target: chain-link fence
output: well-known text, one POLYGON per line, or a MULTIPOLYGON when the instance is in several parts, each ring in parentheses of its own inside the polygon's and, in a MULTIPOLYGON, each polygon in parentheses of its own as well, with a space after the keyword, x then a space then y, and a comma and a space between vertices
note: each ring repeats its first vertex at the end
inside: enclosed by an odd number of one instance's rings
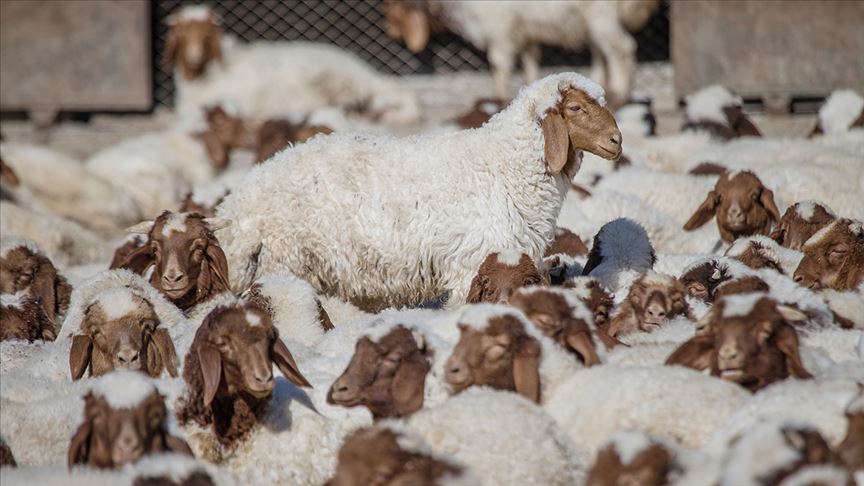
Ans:
MULTIPOLYGON (((403 45, 387 36, 381 0, 352 1, 328 0, 205 0, 197 3, 209 4, 222 18, 224 28, 244 41, 267 40, 305 40, 331 43, 355 53, 381 72, 402 75, 406 74, 482 70, 489 70, 485 55, 456 35, 433 36, 427 49, 418 55, 413 54, 403 45)), ((154 63, 154 96, 157 104, 172 104, 174 88, 171 69, 163 66, 161 62, 167 32, 166 17, 181 6, 191 2, 180 0, 157 0, 153 3, 154 63)), ((669 60, 669 33, 668 2, 664 0, 661 7, 645 28, 635 35, 638 43, 637 56, 640 61, 669 60)), ((549 47, 543 47, 542 66, 585 65, 591 61, 587 51, 577 53, 549 47)))

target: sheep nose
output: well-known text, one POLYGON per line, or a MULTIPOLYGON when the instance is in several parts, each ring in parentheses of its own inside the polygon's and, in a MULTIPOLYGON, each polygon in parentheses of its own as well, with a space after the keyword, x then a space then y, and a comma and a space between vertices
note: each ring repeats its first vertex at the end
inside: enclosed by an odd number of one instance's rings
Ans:
POLYGON ((117 354, 117 358, 121 366, 128 367, 136 365, 139 359, 139 354, 136 350, 127 347, 120 350, 117 354))
POLYGON ((725 346, 720 349, 719 354, 720 359, 727 360, 735 360, 738 356, 738 350, 731 346, 725 346))
POLYGON ((616 145, 621 145, 622 141, 622 135, 618 132, 614 134, 613 134, 609 141, 613 144, 616 145))
POLYGON ((660 319, 665 318, 666 312, 664 308, 658 305, 653 305, 648 307, 647 312, 648 316, 653 318, 660 319))
POLYGON ((167 283, 178 283, 184 278, 185 274, 181 272, 169 272, 162 276, 163 280, 167 283))
POLYGON ((270 371, 264 372, 256 372, 254 376, 257 383, 263 384, 267 384, 272 381, 273 377, 270 371))

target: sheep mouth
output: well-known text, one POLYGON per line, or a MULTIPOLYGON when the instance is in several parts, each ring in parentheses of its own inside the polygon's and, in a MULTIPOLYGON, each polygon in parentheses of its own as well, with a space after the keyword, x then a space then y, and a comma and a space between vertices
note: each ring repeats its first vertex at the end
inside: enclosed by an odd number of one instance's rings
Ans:
POLYGON ((744 373, 742 368, 728 368, 720 371, 720 375, 722 379, 732 381, 737 381, 743 378, 744 373))
POLYGON ((181 288, 173 288, 167 287, 163 285, 162 291, 165 295, 171 299, 179 299, 185 296, 190 290, 188 286, 185 286, 181 288))
POLYGON ((615 150, 611 150, 605 146, 599 145, 598 146, 600 153, 595 154, 601 157, 610 160, 618 160, 622 153, 622 148, 619 146, 615 146, 615 150))
POLYGON ((642 328, 644 331, 649 332, 649 333, 657 330, 661 328, 661 322, 644 322, 642 328))
POLYGON ((359 405, 361 401, 358 395, 353 395, 341 394, 338 392, 334 392, 331 390, 327 397, 327 403, 334 404, 346 407, 351 407, 359 405))

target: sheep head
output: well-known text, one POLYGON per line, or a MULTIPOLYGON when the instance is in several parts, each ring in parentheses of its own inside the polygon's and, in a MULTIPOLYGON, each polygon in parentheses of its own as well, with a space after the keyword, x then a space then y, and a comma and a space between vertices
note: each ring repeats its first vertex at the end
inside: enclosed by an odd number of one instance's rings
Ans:
POLYGON ((482 302, 493 303, 505 302, 512 291, 521 287, 548 283, 533 261, 527 254, 512 250, 490 253, 484 260, 475 276, 472 280, 467 299, 467 303, 478 303, 482 302))
POLYGON ((540 385, 539 368, 541 349, 539 341, 527 333, 525 320, 505 307, 479 305, 467 307, 459 321, 460 337, 445 365, 445 380, 450 386, 454 393, 458 393, 474 385, 514 391, 539 404, 540 398, 540 385))
POLYGON ((613 337, 636 331, 651 332, 659 328, 670 319, 680 315, 692 318, 690 309, 685 299, 686 291, 683 285, 673 277, 653 271, 649 271, 637 279, 630 288, 627 298, 616 312, 607 328, 607 332, 613 337))
POLYGON ((24 291, 13 294, 0 294, 0 335, 0 341, 11 340, 25 340, 32 342, 38 339, 52 341, 56 339, 56 324, 53 319, 49 318, 42 307, 40 298, 33 296, 24 291))
POLYGON ((770 237, 782 246, 797 250, 801 250, 808 239, 821 229, 837 219, 834 213, 825 205, 811 201, 797 202, 786 210, 770 237))
POLYGON ((586 151, 608 160, 617 160, 622 152, 622 137, 612 112, 592 97, 580 89, 569 87, 561 91, 561 100, 546 112, 541 121, 544 140, 544 157, 549 174, 558 174, 563 172, 569 176, 574 175, 581 163, 581 151, 586 151))
POLYGON ((588 254, 588 248, 579 236, 565 228, 556 228, 554 238, 544 254, 544 258, 550 256, 557 254, 564 254, 571 257, 583 256, 588 254))
POLYGON ((586 486, 612 486, 625 485, 662 486, 670 483, 669 479, 670 473, 680 469, 675 458, 675 453, 664 445, 639 432, 625 431, 614 435, 611 442, 598 451, 595 461, 588 473, 586 486), (634 445, 639 445, 638 449, 634 449, 634 445))
POLYGON ((151 265, 155 267, 150 279, 151 284, 184 311, 218 293, 229 290, 227 260, 213 232, 229 225, 230 221, 214 218, 207 218, 195 213, 173 213, 165 211, 153 221, 146 221, 127 229, 130 233, 148 234, 148 244, 129 254, 120 266, 142 275, 151 265))
POLYGON ((127 372, 116 372, 102 378, 84 398, 83 421, 71 439, 68 451, 68 465, 70 469, 78 463, 100 468, 117 468, 137 461, 145 455, 170 452, 192 455, 191 450, 184 440, 168 433, 166 422, 168 416, 163 397, 149 380, 135 373, 127 372))
POLYGON ((754 269, 769 268, 781 274, 785 274, 782 265, 780 253, 780 249, 777 243, 770 239, 763 237, 747 237, 736 240, 726 251, 724 255, 739 261, 745 265, 754 269))
POLYGON ((189 81, 197 79, 203 75, 209 64, 213 61, 222 61, 221 41, 222 33, 221 22, 218 16, 203 5, 185 8, 167 18, 167 23, 170 28, 166 42, 163 63, 166 67, 174 67, 182 74, 185 80, 189 81))
POLYGON ((564 283, 563 287, 572 291, 576 297, 584 303, 593 314, 595 325, 599 328, 604 328, 607 324, 609 320, 610 314, 614 306, 614 299, 595 278, 586 276, 578 276, 570 279, 564 283))
POLYGON ((364 335, 357 341, 354 354, 346 369, 332 385, 327 396, 328 403, 347 407, 366 406, 370 411, 375 419, 406 416, 420 409, 423 405, 425 378, 430 368, 429 355, 421 336, 400 325, 376 340, 364 335))
POLYGON ((6 247, 0 255, 0 293, 9 294, 26 291, 39 300, 46 316, 50 319, 56 321, 61 313, 65 312, 69 302, 72 287, 60 276, 52 262, 38 250, 33 242, 26 241, 6 247))
POLYGON ((713 189, 684 226, 684 230, 691 231, 703 226, 716 214, 718 230, 724 242, 730 243, 739 237, 757 234, 768 235, 771 229, 772 223, 781 219, 774 201, 773 192, 762 184, 756 175, 749 171, 727 172, 720 176, 713 189))
POLYGON ((841 291, 855 289, 864 281, 864 227, 861 222, 844 218, 833 222, 813 235, 805 244, 803 248, 804 255, 793 277, 800 285, 816 290, 828 288, 841 291))
POLYGON ((439 20, 430 14, 427 3, 416 0, 389 0, 384 3, 384 12, 386 23, 386 29, 388 36, 398 41, 404 41, 407 47, 415 54, 423 51, 428 44, 431 32, 443 30, 439 20))
POLYGON ((89 366, 91 376, 99 376, 116 369, 140 371, 157 378, 165 368, 171 376, 177 376, 176 353, 172 340, 166 329, 159 326, 160 320, 150 303, 138 294, 126 288, 115 288, 98 294, 85 310, 79 334, 74 335, 69 360, 72 380, 80 379, 89 366))
POLYGON ((730 278, 727 267, 715 259, 713 259, 686 270, 678 279, 687 289, 687 294, 706 302, 713 302, 715 298, 715 293, 718 286, 730 278))
POLYGON ((253 148, 255 144, 254 133, 248 129, 246 124, 240 117, 230 115, 219 105, 206 107, 204 113, 207 124, 207 129, 197 135, 203 143, 209 159, 211 163, 215 168, 220 170, 225 168, 229 162, 230 151, 237 148, 253 148))

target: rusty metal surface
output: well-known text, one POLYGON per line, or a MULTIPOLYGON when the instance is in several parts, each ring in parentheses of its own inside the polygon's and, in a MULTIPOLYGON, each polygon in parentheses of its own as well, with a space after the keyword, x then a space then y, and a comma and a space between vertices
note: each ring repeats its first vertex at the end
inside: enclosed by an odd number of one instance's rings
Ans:
POLYGON ((788 98, 800 96, 823 96, 838 88, 864 89, 864 1, 674 1, 671 10, 671 53, 675 71, 674 79, 676 94, 680 97, 706 85, 721 83, 745 97, 779 96, 788 98))
POLYGON ((150 9, 147 0, 96 1, 80 0, 41 1, 37 0, 1 0, 0 5, 0 110, 148 110, 152 104, 152 78, 150 42, 150 9))

